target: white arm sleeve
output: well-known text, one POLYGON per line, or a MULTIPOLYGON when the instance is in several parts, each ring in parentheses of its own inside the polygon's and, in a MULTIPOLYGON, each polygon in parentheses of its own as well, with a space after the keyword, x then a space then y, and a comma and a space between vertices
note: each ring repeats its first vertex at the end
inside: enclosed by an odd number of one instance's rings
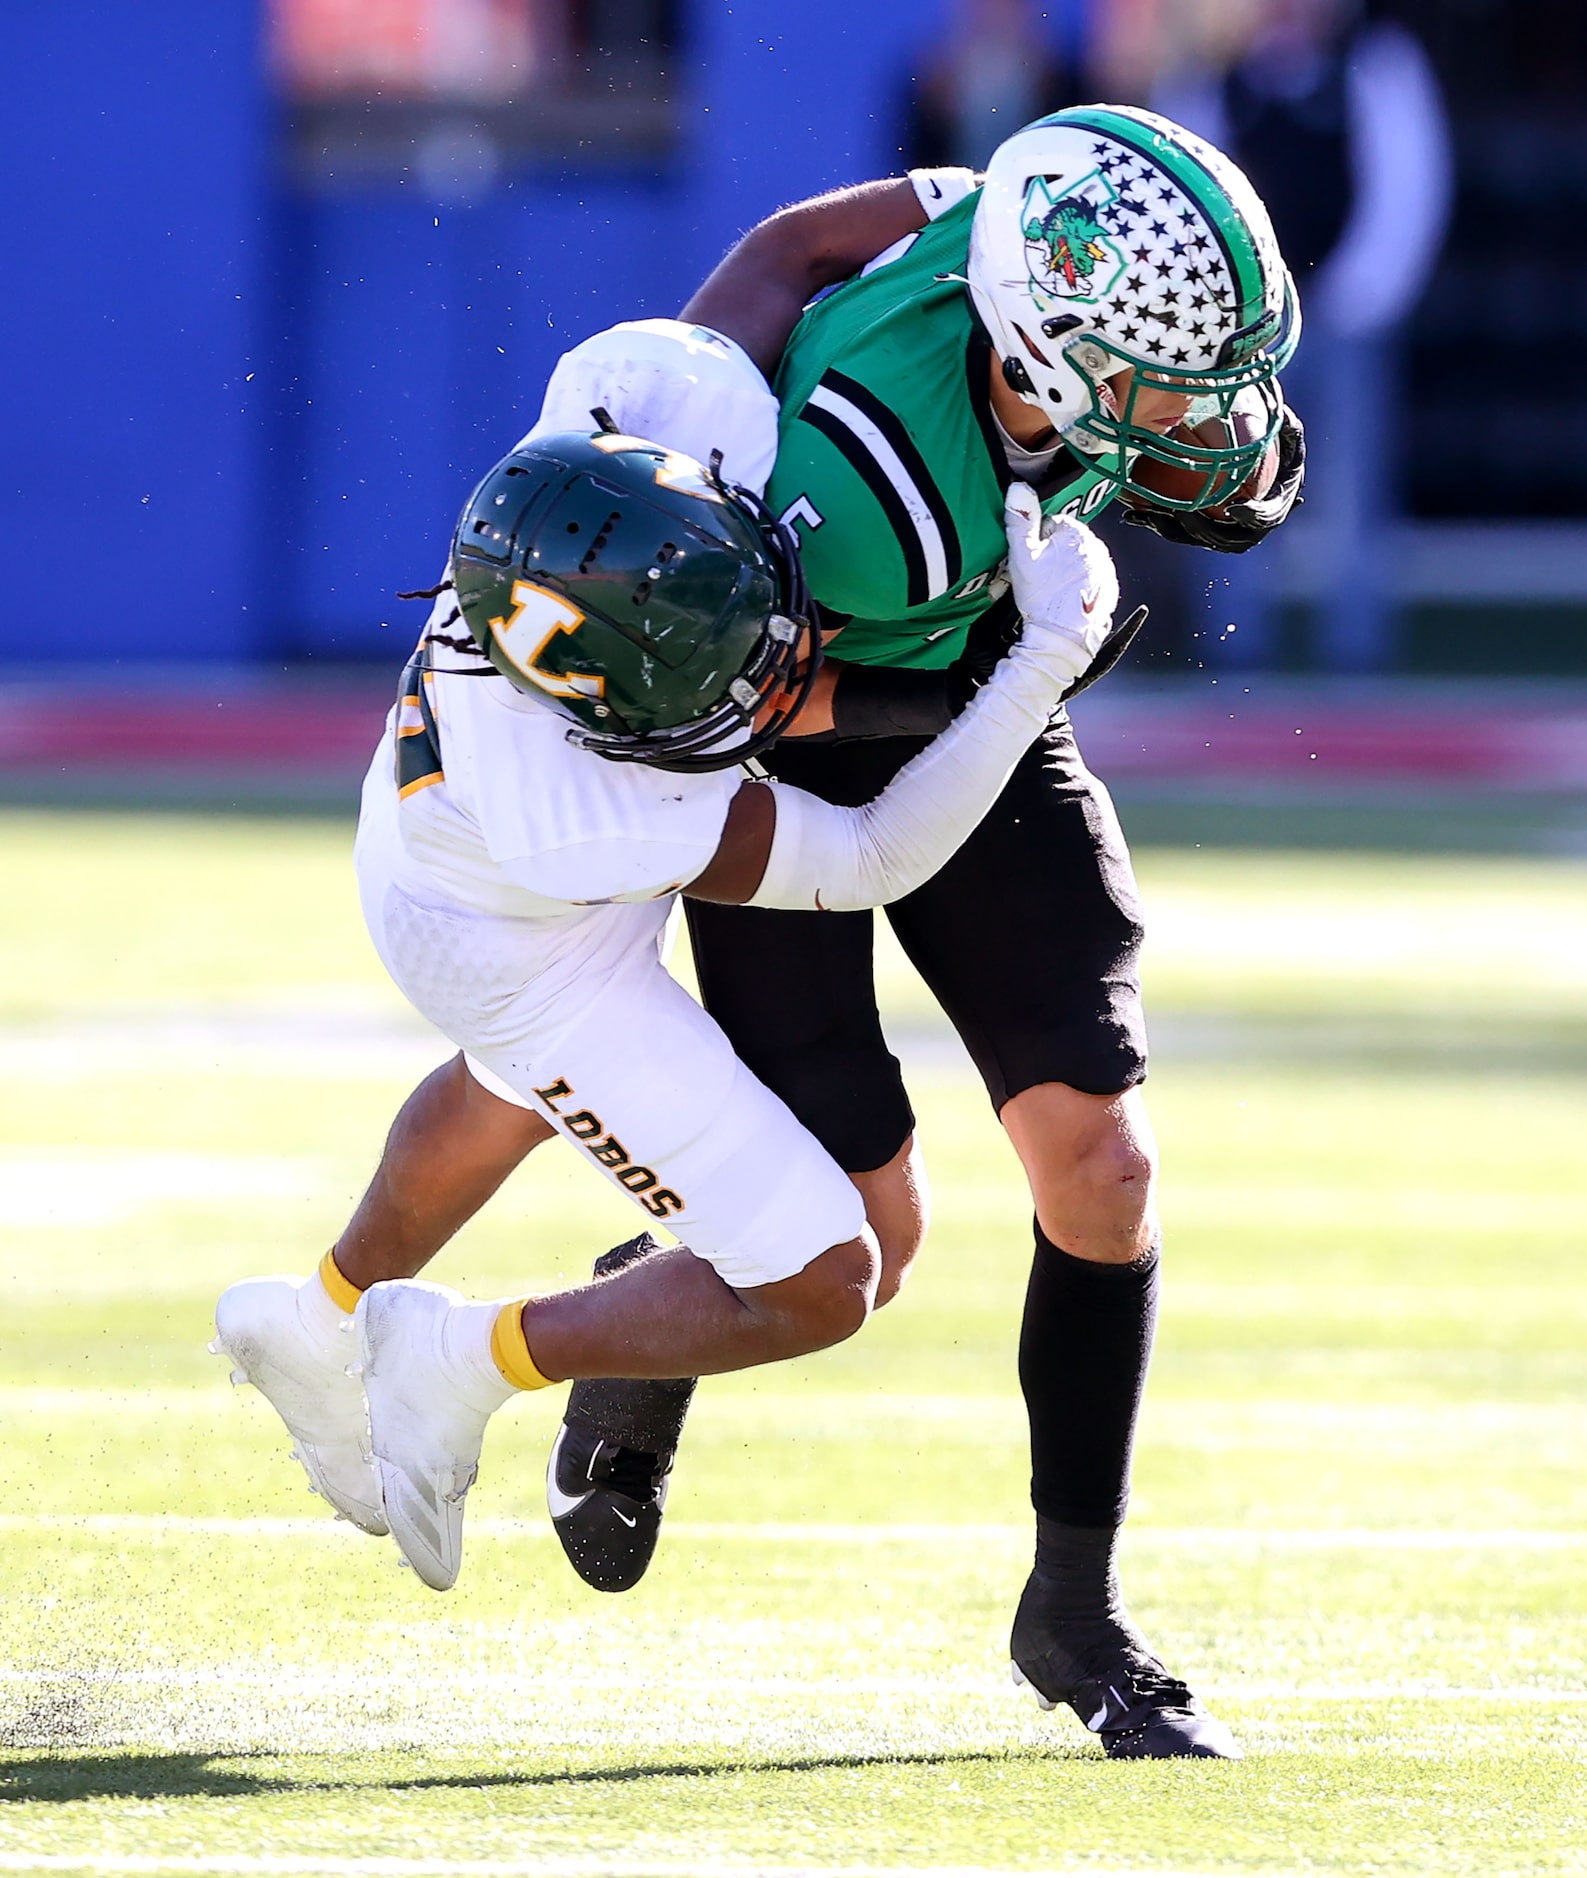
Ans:
POLYGON ((1083 525, 1063 517, 1044 518, 1031 488, 1015 482, 1006 497, 1010 579, 1024 623, 1022 637, 956 723, 907 764, 875 801, 858 808, 837 807, 787 785, 773 783, 777 816, 765 872, 750 905, 845 912, 890 903, 922 885, 950 858, 996 800, 1021 756, 1043 729, 1068 685, 1087 668, 1105 638, 1119 597, 1115 571, 1106 547, 1083 525))
POLYGON ((561 357, 548 382, 540 417, 525 441, 555 432, 594 430, 593 408, 604 408, 623 431, 707 462, 713 450, 722 450, 724 476, 761 494, 769 478, 777 450, 779 405, 762 373, 739 344, 711 329, 678 320, 654 319, 620 324, 590 337, 561 357))
POLYGON ((806 910, 851 911, 886 904, 907 895, 935 874, 965 840, 998 797, 1019 758, 1044 728, 1073 672, 1022 643, 1012 650, 958 720, 904 767, 877 799, 859 808, 837 807, 794 787, 774 781, 776 821, 767 867, 750 905, 806 910))

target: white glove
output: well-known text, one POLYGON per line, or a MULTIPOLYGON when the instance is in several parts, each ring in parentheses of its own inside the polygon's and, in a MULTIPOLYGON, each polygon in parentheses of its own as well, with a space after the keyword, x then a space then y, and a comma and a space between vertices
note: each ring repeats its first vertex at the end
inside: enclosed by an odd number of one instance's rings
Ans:
POLYGON ((1025 616, 1022 635, 954 724, 903 767, 876 800, 857 808, 835 806, 778 781, 769 785, 776 797, 776 824, 766 869, 750 905, 849 911, 888 903, 914 890, 946 862, 993 804, 1023 753, 1042 732, 1071 682, 1089 667, 1111 626, 1118 599, 1117 579, 1107 548, 1087 527, 1064 517, 1043 522, 1033 490, 1015 483, 1007 503, 1011 579, 1016 601, 1025 616))
POLYGON ((1061 672, 1065 686, 1080 676, 1090 665, 1112 625, 1119 598, 1118 580, 1109 550, 1087 525, 1065 516, 1044 517, 1034 491, 1025 483, 1013 482, 1006 491, 1004 516, 1009 542, 1009 575, 1015 603, 1023 621, 1023 634, 1008 656, 1041 659, 1045 669, 1061 672))

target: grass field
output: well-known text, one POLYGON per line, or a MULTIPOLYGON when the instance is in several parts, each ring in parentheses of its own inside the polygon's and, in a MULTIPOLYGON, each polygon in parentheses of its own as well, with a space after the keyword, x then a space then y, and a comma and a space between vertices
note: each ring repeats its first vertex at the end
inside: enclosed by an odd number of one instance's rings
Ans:
MULTIPOLYGON (((1070 1717, 1042 1716, 1007 1685, 1006 1627, 1029 1551, 1014 1346, 1029 1206, 985 1104, 896 960, 886 979, 936 1181, 933 1240, 912 1287, 855 1342, 810 1361, 708 1384, 693 1415, 658 1564, 635 1594, 606 1600, 576 1582, 548 1533, 539 1478, 557 1399, 520 1401, 491 1428, 460 1588, 439 1598, 310 1500, 264 1405, 203 1353, 214 1295, 241 1274, 311 1268, 363 1183, 395 1101, 443 1052, 386 987, 358 928, 344 830, 334 825, 11 813, 0 818, 0 1270, 0 1872, 777 1875, 805 1872, 1532 1873, 1587 1872, 1587 876, 1570 862, 1146 852, 1169 1275, 1126 1557, 1131 1603, 1164 1652, 1244 1735, 1244 1764, 1109 1765, 1070 1717)), ((435 1275, 484 1295, 580 1274, 592 1253, 634 1229, 625 1206, 554 1146, 442 1258, 435 1275)))

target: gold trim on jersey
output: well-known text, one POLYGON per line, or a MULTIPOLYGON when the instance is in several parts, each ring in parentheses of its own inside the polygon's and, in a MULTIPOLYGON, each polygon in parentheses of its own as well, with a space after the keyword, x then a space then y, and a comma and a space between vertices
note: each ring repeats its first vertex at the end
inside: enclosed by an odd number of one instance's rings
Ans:
POLYGON ((428 689, 432 676, 421 664, 423 646, 403 672, 399 694, 395 754, 395 780, 400 801, 422 790, 444 780, 440 736, 428 689))

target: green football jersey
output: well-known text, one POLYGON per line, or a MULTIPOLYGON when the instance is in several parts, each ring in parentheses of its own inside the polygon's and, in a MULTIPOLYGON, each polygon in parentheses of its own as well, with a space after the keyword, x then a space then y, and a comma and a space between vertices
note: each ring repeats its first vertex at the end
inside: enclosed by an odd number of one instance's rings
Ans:
MULTIPOLYGON (((859 663, 931 668, 948 665, 961 653, 969 628, 1006 589, 1003 500, 1010 473, 990 403, 991 350, 963 284, 976 191, 922 230, 899 257, 845 284, 807 310, 788 343, 775 385, 782 406, 778 452, 767 501, 798 533, 814 599, 843 622, 832 655, 859 663)), ((1114 486, 1062 451, 1059 471, 1041 490, 1044 509, 1091 516, 1111 498, 1114 486)))

